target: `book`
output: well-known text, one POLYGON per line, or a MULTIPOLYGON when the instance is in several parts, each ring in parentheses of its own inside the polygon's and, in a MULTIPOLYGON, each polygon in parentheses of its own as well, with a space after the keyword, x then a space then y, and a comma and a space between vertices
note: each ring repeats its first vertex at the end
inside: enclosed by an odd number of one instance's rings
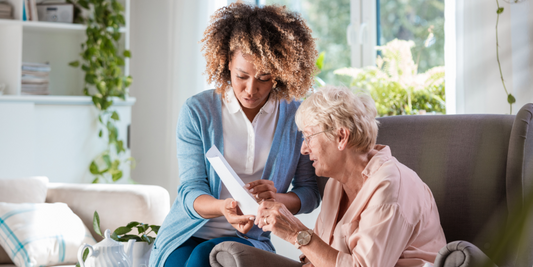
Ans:
POLYGON ((28 1, 28 5, 30 10, 30 15, 31 21, 38 21, 38 12, 36 2, 36 0, 26 0, 28 1))
POLYGON ((36 63, 23 62, 22 65, 22 70, 25 71, 47 72, 50 72, 51 70, 50 64, 36 63))
POLYGON ((29 16, 27 15, 29 15, 28 10, 27 0, 23 0, 23 9, 22 20, 25 21, 29 20, 29 16))

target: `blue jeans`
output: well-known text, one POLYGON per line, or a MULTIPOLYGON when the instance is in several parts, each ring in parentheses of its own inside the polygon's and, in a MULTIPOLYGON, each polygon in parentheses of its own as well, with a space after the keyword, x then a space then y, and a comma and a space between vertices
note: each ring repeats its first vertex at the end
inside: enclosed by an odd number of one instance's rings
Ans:
POLYGON ((210 267, 209 255, 214 246, 222 242, 231 241, 237 242, 251 246, 254 246, 248 241, 238 237, 222 237, 209 240, 193 237, 191 237, 171 253, 165 262, 164 267, 210 267))

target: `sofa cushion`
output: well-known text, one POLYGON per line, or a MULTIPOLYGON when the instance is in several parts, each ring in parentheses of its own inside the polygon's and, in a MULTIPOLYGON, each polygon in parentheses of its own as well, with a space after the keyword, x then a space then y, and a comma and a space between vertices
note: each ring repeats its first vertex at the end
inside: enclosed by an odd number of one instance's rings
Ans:
POLYGON ((4 180, 0 179, 0 202, 15 203, 44 203, 47 193, 48 177, 34 177, 14 179, 4 180))
MULTIPOLYGON (((44 203, 47 193, 47 186, 49 181, 47 177, 39 176, 37 177, 20 178, 18 179, 0 180, 0 202, 15 203, 44 203)), ((0 247, 0 264, 5 264, 9 263, 12 264, 12 261, 2 247, 0 247)))
POLYGON ((68 206, 64 203, 0 203, 0 244, 4 249, 12 260, 17 266, 43 266, 69 264, 75 264, 77 261, 76 257, 78 248, 85 242, 93 246, 96 242, 86 227, 78 216, 74 214, 68 206))

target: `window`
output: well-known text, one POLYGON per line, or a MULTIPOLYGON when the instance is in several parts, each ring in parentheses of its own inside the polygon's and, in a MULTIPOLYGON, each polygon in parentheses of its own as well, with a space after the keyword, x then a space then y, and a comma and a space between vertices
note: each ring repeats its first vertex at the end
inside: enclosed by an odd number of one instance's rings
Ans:
POLYGON ((299 12, 313 31, 313 35, 317 40, 317 50, 324 55, 323 66, 317 80, 326 84, 354 86, 369 91, 375 101, 380 116, 406 114, 423 114, 427 112, 445 113, 446 108, 444 92, 444 0, 258 0, 259 4, 278 4, 287 6, 290 10, 299 12), (376 46, 387 46, 383 49, 377 49, 376 46), (367 67, 376 67, 372 71, 367 67))

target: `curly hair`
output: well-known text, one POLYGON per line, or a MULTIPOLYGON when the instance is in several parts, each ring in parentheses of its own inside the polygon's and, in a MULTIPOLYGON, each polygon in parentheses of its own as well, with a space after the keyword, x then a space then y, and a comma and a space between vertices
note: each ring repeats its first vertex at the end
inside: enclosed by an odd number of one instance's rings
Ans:
POLYGON ((206 73, 208 82, 215 84, 216 92, 222 95, 231 85, 231 79, 229 67, 229 62, 235 52, 240 50, 244 54, 251 55, 251 62, 258 72, 268 73, 272 76, 274 84, 271 94, 278 99, 285 99, 289 101, 294 98, 298 99, 304 96, 313 85, 316 68, 315 62, 318 55, 313 37, 311 35, 311 30, 298 13, 288 11, 284 6, 268 5, 261 7, 240 3, 232 3, 231 5, 218 9, 211 18, 210 24, 204 32, 204 37, 201 41, 203 54, 207 62, 206 73))

